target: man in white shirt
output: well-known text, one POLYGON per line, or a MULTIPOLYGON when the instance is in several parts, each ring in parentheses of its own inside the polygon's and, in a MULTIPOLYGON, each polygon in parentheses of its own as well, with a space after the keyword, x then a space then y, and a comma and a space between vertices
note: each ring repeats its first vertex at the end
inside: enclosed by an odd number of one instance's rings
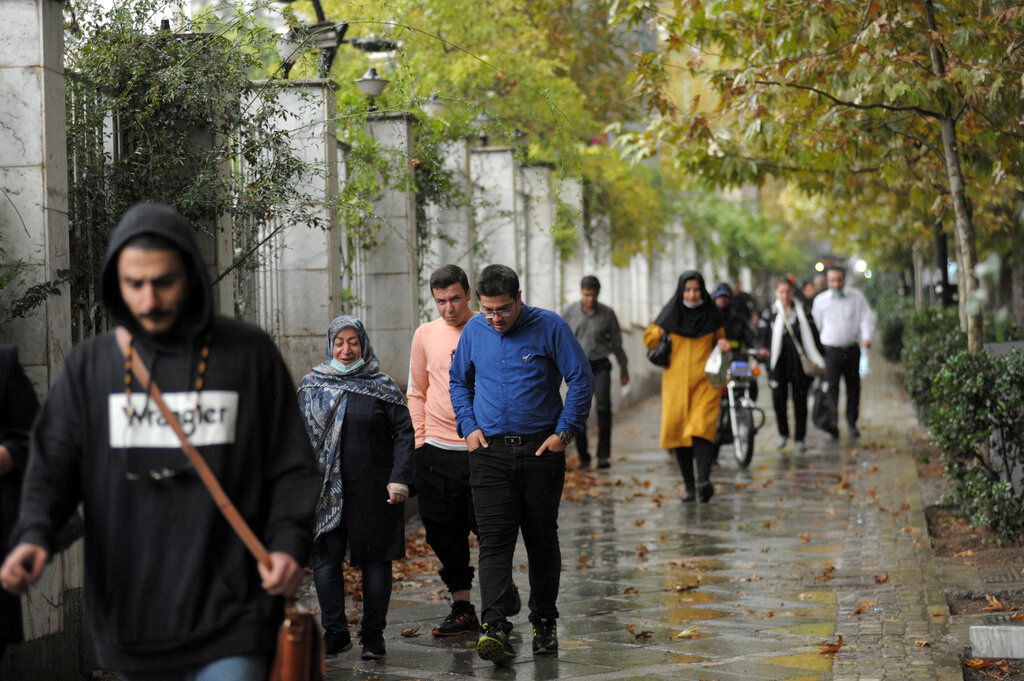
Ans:
POLYGON ((863 294, 858 290, 845 287, 845 272, 841 267, 833 266, 827 270, 826 275, 829 290, 821 293, 814 298, 812 314, 825 350, 826 373, 825 378, 826 389, 831 393, 830 407, 831 411, 830 418, 824 428, 834 439, 838 439, 838 390, 840 376, 846 384, 846 416, 851 439, 860 435, 857 425, 859 413, 860 382, 859 369, 861 347, 869 349, 875 324, 875 316, 863 294))

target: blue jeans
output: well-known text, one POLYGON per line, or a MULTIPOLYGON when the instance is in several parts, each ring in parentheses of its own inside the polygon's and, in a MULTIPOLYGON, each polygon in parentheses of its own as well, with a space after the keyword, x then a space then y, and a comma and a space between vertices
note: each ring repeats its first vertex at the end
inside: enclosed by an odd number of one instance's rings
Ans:
POLYGON ((234 656, 220 659, 202 666, 171 670, 164 670, 149 672, 136 672, 120 673, 121 681, 263 681, 268 673, 267 660, 262 656, 234 656))
POLYGON ((488 437, 489 447, 470 453, 471 482, 480 543, 478 571, 482 605, 481 620, 491 625, 507 620, 509 604, 508 597, 512 587, 513 556, 520 530, 528 553, 530 593, 529 605, 531 622, 559 617, 556 602, 559 588, 561 564, 557 517, 564 482, 565 466, 564 452, 546 452, 538 457, 534 453, 549 433, 543 433, 534 438, 523 437, 521 445, 507 446, 501 437, 488 437))
MULTIPOLYGON (((312 556, 313 577, 321 610, 321 622, 325 630, 339 633, 348 630, 348 622, 345 611, 345 584, 342 564, 347 546, 347 534, 342 520, 342 525, 322 535, 315 541, 312 556)), ((392 586, 391 561, 383 560, 362 565, 363 614, 361 621, 360 636, 383 633, 385 627, 392 586)))

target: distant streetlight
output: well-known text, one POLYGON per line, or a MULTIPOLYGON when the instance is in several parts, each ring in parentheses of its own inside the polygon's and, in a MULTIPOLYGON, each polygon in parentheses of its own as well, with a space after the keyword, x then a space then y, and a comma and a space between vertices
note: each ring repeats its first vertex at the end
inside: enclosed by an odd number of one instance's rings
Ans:
MULTIPOLYGON (((285 80, 299 57, 298 49, 304 43, 308 41, 320 48, 320 56, 317 75, 321 78, 327 78, 341 44, 348 43, 362 51, 370 53, 388 52, 396 50, 398 46, 395 41, 383 38, 358 38, 346 40, 345 35, 349 27, 348 22, 334 23, 327 20, 319 0, 311 0, 317 20, 317 24, 301 29, 292 28, 278 43, 278 50, 281 57, 283 76, 285 80), (294 43, 291 48, 285 43, 294 43)), ((289 4, 295 0, 274 0, 282 4, 289 4)))
POLYGON ((489 137, 488 130, 493 124, 494 120, 482 111, 473 121, 479 137, 480 146, 487 146, 489 137))
POLYGON ((429 117, 436 118, 442 116, 447 110, 447 106, 436 93, 435 93, 420 106, 429 117))
POLYGON ((375 101, 383 92, 389 83, 389 81, 378 74, 375 68, 371 67, 361 78, 354 80, 362 93, 369 101, 369 105, 371 110, 375 109, 375 101))

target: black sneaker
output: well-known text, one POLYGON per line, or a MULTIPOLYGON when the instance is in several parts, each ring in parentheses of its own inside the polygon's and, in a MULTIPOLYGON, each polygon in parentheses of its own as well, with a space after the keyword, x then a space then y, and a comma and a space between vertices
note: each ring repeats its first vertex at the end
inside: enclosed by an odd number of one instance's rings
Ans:
POLYGON ((515 656, 509 637, 511 626, 507 621, 491 624, 484 624, 476 647, 478 655, 481 659, 493 662, 495 665, 502 666, 509 663, 515 656))
POLYGON ((362 651, 361 656, 361 660, 380 660, 385 657, 386 652, 383 634, 381 632, 377 632, 361 636, 362 651))
POLYGON ((466 634, 478 630, 480 626, 472 603, 460 601, 455 601, 452 605, 451 611, 445 619, 431 631, 434 637, 446 637, 466 634))
POLYGON ((352 648, 351 636, 348 630, 340 632, 325 630, 324 635, 324 651, 326 656, 334 656, 340 653, 348 651, 352 648))
POLYGON ((533 639, 532 646, 534 654, 554 654, 558 651, 557 628, 555 619, 540 619, 533 624, 533 639))
POLYGON ((597 465, 597 469, 609 469, 611 466, 610 459, 599 459, 597 465))

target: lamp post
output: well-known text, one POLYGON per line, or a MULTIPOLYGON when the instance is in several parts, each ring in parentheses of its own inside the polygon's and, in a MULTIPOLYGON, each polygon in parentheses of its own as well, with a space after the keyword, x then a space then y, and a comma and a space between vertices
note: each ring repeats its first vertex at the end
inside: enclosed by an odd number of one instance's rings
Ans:
POLYGON ((375 69, 371 66, 363 76, 355 81, 360 90, 369 101, 369 107, 371 111, 376 109, 375 101, 378 96, 380 96, 390 81, 380 76, 375 69))
MULTIPOLYGON (((327 20, 319 0, 311 0, 318 23, 302 29, 293 28, 278 41, 278 50, 281 55, 283 78, 287 79, 289 72, 298 59, 300 47, 307 42, 312 42, 321 50, 318 67, 318 77, 327 78, 341 43, 347 43, 362 51, 370 53, 388 52, 397 49, 397 42, 384 38, 357 38, 346 41, 345 36, 349 27, 348 22, 334 23, 327 20)), ((274 0, 285 5, 291 4, 294 0, 274 0)))

